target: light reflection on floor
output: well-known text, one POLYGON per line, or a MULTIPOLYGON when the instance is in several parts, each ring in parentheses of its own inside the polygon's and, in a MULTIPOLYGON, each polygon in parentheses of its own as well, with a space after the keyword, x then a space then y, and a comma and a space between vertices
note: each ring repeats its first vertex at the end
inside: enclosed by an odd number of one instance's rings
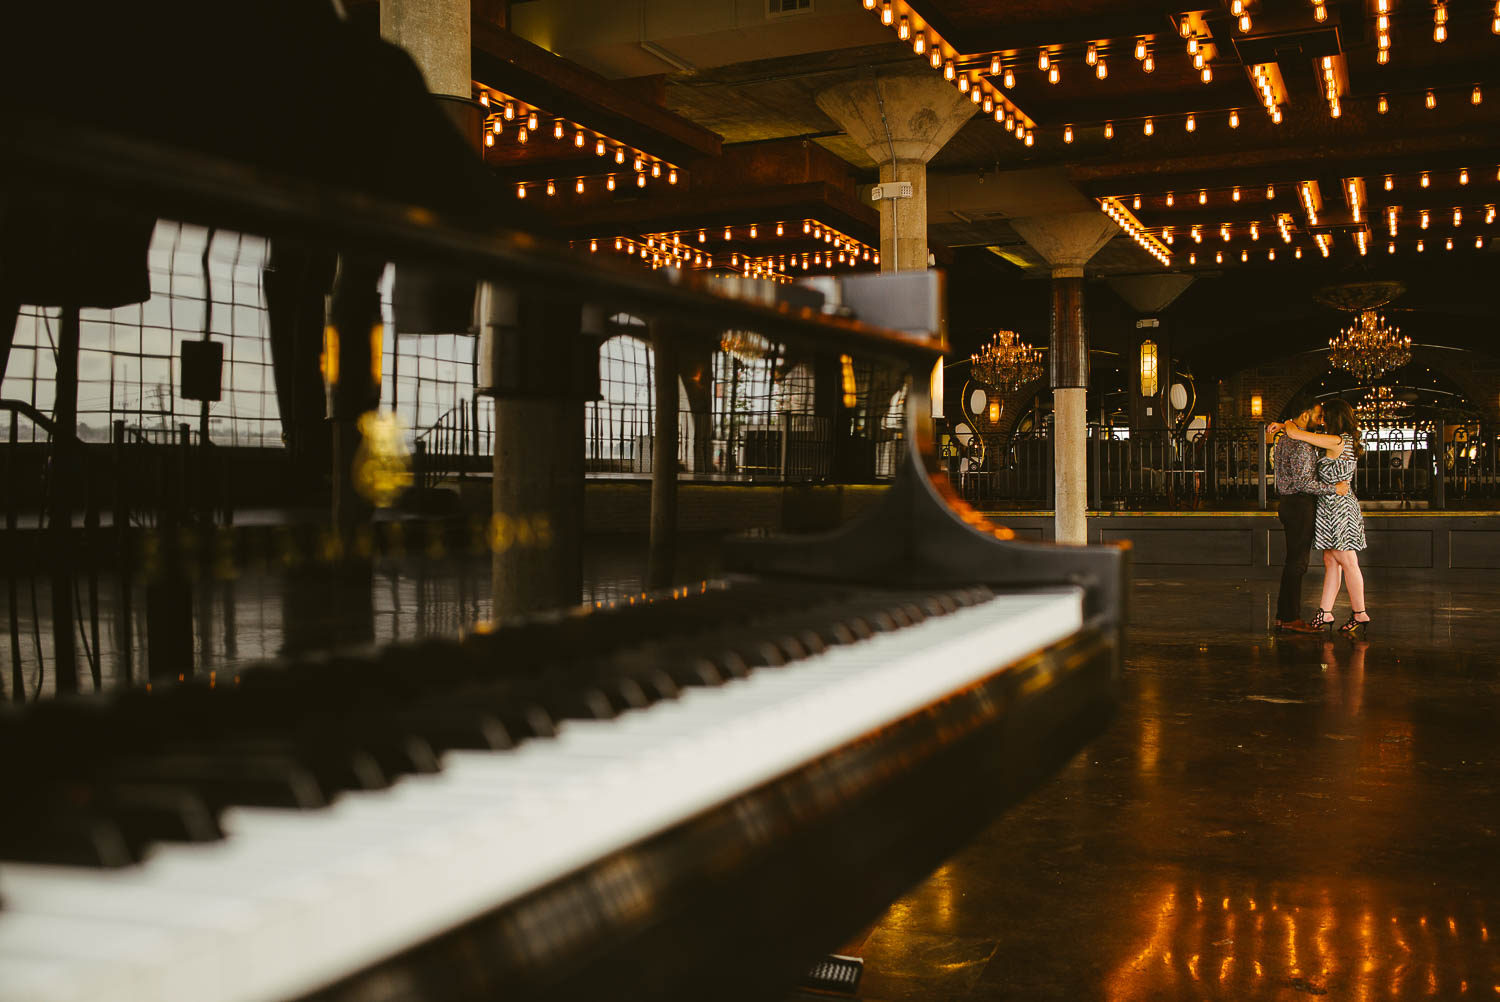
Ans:
POLYGON ((842 947, 868 962, 861 997, 872 1002, 952 999, 1038 1002, 1196 1000, 1500 999, 1500 949, 1489 934, 1500 910, 1500 627, 1491 620, 1495 597, 1482 586, 1457 587, 1424 582, 1371 594, 1380 631, 1359 644, 1341 637, 1275 638, 1265 631, 1275 585, 1161 579, 1138 581, 1133 593, 1128 698, 1114 727, 1050 783, 898 902, 866 934, 842 947), (962 977, 936 957, 967 959, 962 977))

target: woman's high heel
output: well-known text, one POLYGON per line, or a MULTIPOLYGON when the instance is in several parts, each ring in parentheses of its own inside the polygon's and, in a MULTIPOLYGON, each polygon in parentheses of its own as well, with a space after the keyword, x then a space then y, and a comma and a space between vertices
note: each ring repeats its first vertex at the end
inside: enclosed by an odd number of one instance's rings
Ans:
POLYGON ((1364 612, 1364 610, 1360 610, 1352 613, 1348 621, 1340 628, 1341 632, 1347 636, 1353 637, 1367 631, 1372 622, 1371 620, 1359 621, 1354 617, 1364 612))
POLYGON ((1328 628, 1330 632, 1335 621, 1332 610, 1326 610, 1319 608, 1318 613, 1308 625, 1318 629, 1328 628))

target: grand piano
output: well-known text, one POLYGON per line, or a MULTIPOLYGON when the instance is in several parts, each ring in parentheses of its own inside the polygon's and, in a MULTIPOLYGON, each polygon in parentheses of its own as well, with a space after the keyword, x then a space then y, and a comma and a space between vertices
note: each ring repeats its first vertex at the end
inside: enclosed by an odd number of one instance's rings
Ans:
POLYGON ((637 269, 605 266, 523 235, 462 233, 397 203, 273 182, 214 158, 164 153, 150 144, 59 134, 40 127, 0 138, 4 191, 116 211, 124 201, 158 215, 280 236, 356 241, 392 256, 462 266, 490 281, 566 295, 650 318, 689 319, 698 330, 744 329, 813 348, 881 358, 909 369, 907 454, 895 484, 868 515, 826 536, 738 540, 725 579, 619 602, 480 625, 452 638, 276 661, 245 671, 233 688, 201 681, 6 708, 0 723, 0 997, 3 1002, 379 1000, 771 998, 1075 754, 1110 720, 1121 678, 1127 551, 1024 542, 964 506, 935 472, 925 374, 943 348, 934 336, 888 330, 870 309, 855 319, 726 298, 637 269))

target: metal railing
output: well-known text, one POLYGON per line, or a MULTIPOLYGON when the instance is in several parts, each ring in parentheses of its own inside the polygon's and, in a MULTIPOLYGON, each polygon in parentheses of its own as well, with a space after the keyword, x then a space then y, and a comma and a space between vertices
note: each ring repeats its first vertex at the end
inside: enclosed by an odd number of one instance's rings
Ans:
MULTIPOLYGON (((1262 427, 1166 431, 1128 431, 1092 424, 1088 431, 1089 506, 1095 510, 1253 509, 1270 507, 1276 498, 1271 450, 1262 427)), ((1364 430, 1364 453, 1357 466, 1352 488, 1362 501, 1435 509, 1490 504, 1500 495, 1500 428, 1476 423, 1455 427, 1438 423, 1430 429, 1379 427, 1364 430), (1443 456, 1443 476, 1437 476, 1437 455, 1443 456)), ((982 451, 971 444, 968 454, 951 460, 948 474, 956 490, 979 507, 1051 507, 1053 486, 1053 447, 1048 429, 985 438, 982 451)))

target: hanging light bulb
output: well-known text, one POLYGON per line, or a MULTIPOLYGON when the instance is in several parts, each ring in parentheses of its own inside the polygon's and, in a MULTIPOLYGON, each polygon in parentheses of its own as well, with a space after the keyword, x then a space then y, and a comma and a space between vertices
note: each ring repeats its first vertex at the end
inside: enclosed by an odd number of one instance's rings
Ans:
POLYGON ((1483 245, 1483 235, 1476 235, 1475 241, 1474 245, 1476 249, 1482 249, 1483 245))
POLYGON ((1100 80, 1106 79, 1108 72, 1107 61, 1100 59, 1095 68, 1096 78, 1100 80))
POLYGON ((1141 196, 1138 194, 1134 197, 1132 206, 1134 210, 1140 210, 1142 206, 1142 201, 1141 196))
POLYGON ((1166 195, 1165 200, 1166 206, 1170 208, 1174 205, 1174 193, 1169 191, 1166 195))
POLYGON ((643 172, 636 175, 636 181, 637 187, 642 188, 646 187, 646 176, 643 172))
POLYGON ((1471 104, 1476 105, 1481 104, 1483 99, 1480 85, 1476 84, 1471 91, 1471 104))
POLYGON ((1200 76, 1203 83, 1205 84, 1212 83, 1213 75, 1212 67, 1206 64, 1202 69, 1200 76))
POLYGON ((1151 118, 1147 118, 1144 123, 1143 129, 1144 135, 1149 136, 1154 135, 1154 125, 1151 118))
POLYGON ((678 182, 678 173, 675 167, 669 170, 668 175, 668 180, 669 184, 674 185, 678 182))
POLYGON ((1013 70, 1007 66, 1002 79, 1003 86, 1007 88, 1013 88, 1015 85, 1015 76, 1013 70))
POLYGON ((1088 66, 1092 66, 1096 65, 1099 59, 1098 50, 1096 43, 1090 42, 1087 47, 1085 60, 1088 66))
POLYGON ((881 7, 881 23, 888 27, 894 23, 894 11, 890 0, 882 0, 881 7))
POLYGON ((1420 180, 1420 184, 1422 188, 1426 188, 1430 186, 1430 177, 1428 173, 1424 171, 1421 175, 1420 180))
POLYGON ((1014 116, 1008 112, 1004 122, 1004 126, 1008 132, 1014 132, 1016 128, 1016 124, 1014 116))
POLYGON ((1060 79, 1060 70, 1057 64, 1053 64, 1048 71, 1048 81, 1052 84, 1057 84, 1060 79))
POLYGON ((1197 36, 1188 37, 1187 46, 1187 51, 1189 55, 1200 55, 1200 45, 1197 36))
POLYGON ((919 33, 913 40, 913 49, 915 54, 920 55, 925 53, 927 46, 927 38, 925 33, 919 33))
POLYGON ((1049 70, 1050 65, 1050 54, 1048 50, 1044 48, 1039 50, 1038 59, 1038 70, 1043 71, 1049 70))
POLYGON ((1222 251, 1216 251, 1215 255, 1215 259, 1216 263, 1221 264, 1223 263, 1223 255, 1222 251))
POLYGON ((985 114, 990 114, 994 109, 995 103, 993 97, 987 94, 986 94, 983 100, 983 110, 985 114))
POLYGON ((518 143, 525 144, 529 141, 530 130, 526 126, 522 126, 518 129, 517 136, 518 143))
POLYGON ((1384 188, 1387 192, 1393 190, 1393 175, 1386 175, 1384 181, 1384 188))
POLYGON ((1206 59, 1204 53, 1201 51, 1196 51, 1193 57, 1193 61, 1194 69, 1200 70, 1206 66, 1206 59))
POLYGON ((943 75, 945 79, 951 82, 956 78, 956 69, 952 60, 949 60, 944 63, 943 71, 943 75))
POLYGON ((1229 117, 1229 126, 1232 128, 1238 128, 1240 123, 1239 116, 1237 110, 1231 110, 1229 117))
POLYGON ((904 41, 910 39, 912 33, 909 19, 905 14, 900 17, 897 30, 898 38, 904 41))
POLYGON ((1065 126, 1063 136, 1064 143, 1073 143, 1073 129, 1071 123, 1065 126))
POLYGON ((624 146, 616 147, 614 159, 617 164, 624 164, 626 153, 624 146))
POLYGON ((1271 117, 1274 124, 1280 124, 1283 119, 1283 114, 1279 106, 1272 109, 1271 117))
POLYGON ((1316 21, 1320 23, 1326 21, 1328 15, 1323 3, 1316 3, 1314 6, 1313 14, 1316 21))
POLYGON ((1276 258, 1276 254, 1274 246, 1273 248, 1268 248, 1267 259, 1269 261, 1274 261, 1276 258))
POLYGON ((971 85, 969 77, 965 75, 958 78, 957 85, 959 91, 966 94, 969 92, 971 85))
POLYGON ((524 183, 517 185, 517 190, 516 194, 518 199, 524 199, 526 196, 526 187, 524 183))
POLYGON ((1248 13, 1240 15, 1238 22, 1238 30, 1242 33, 1248 33, 1251 29, 1252 25, 1251 16, 1248 13))
POLYGON ((1200 192, 1198 200, 1200 205, 1206 204, 1207 200, 1207 195, 1206 190, 1200 190, 1200 192))
POLYGON ((1419 240, 1416 248, 1419 253, 1424 252, 1425 248, 1425 241, 1419 240))
POLYGON ((1435 108, 1436 102, 1435 92, 1431 89, 1426 91, 1425 104, 1426 108, 1430 110, 1435 108))
POLYGON ((1242 249, 1241 256, 1241 262, 1243 263, 1248 261, 1248 250, 1242 249))
POLYGON ((877 5, 878 0, 863 0, 863 5, 866 10, 874 10, 877 5))
POLYGON ((495 137, 493 133, 486 133, 484 137, 484 145, 487 147, 493 147, 495 143, 495 137))
POLYGON ((1469 176, 1467 168, 1461 168, 1459 176, 1459 185, 1467 185, 1469 181, 1469 176))
POLYGON ((989 73, 990 77, 998 76, 1001 71, 1001 58, 997 55, 991 57, 989 73))
POLYGON ((1426 210, 1422 210, 1420 217, 1420 228, 1426 230, 1429 226, 1429 212, 1426 210))
POLYGON ((607 176, 606 183, 606 187, 608 191, 614 191, 616 187, 616 179, 615 175, 611 174, 607 176))
POLYGON ((1273 184, 1268 184, 1266 188, 1266 199, 1271 200, 1275 198, 1275 188, 1273 184))
POLYGON ((583 194, 585 189, 585 184, 584 179, 581 177, 576 180, 575 187, 575 192, 578 194, 583 194))
POLYGON ((549 197, 555 195, 556 189, 555 183, 552 179, 548 179, 546 186, 546 193, 549 197))
POLYGON ((1142 66, 1143 72, 1149 74, 1154 72, 1155 66, 1154 55, 1149 53, 1142 62, 1142 66))
POLYGON ((1025 134, 1024 142, 1027 147, 1032 147, 1034 144, 1034 133, 1029 130, 1025 134))
POLYGON ((1485 220, 1486 224, 1494 224, 1496 217, 1496 210, 1494 205, 1490 205, 1486 207, 1486 213, 1485 220))
POLYGON ((1451 251, 1454 247, 1452 236, 1446 238, 1445 245, 1445 249, 1451 251))
POLYGON ((555 140, 561 140, 564 135, 564 122, 560 119, 556 119, 554 122, 553 135, 555 140))
POLYGON ((1146 57, 1147 51, 1147 43, 1145 37, 1138 37, 1134 50, 1134 58, 1138 61, 1142 60, 1146 57))
POLYGON ((1189 265, 1196 265, 1196 253, 1189 253, 1189 265))
POLYGON ((1112 139, 1114 136, 1114 128, 1111 121, 1106 121, 1104 128, 1104 135, 1106 139, 1112 139))
POLYGON ((1381 94, 1378 99, 1377 108, 1378 113, 1382 115, 1387 114, 1389 109, 1389 105, 1387 95, 1381 94))

